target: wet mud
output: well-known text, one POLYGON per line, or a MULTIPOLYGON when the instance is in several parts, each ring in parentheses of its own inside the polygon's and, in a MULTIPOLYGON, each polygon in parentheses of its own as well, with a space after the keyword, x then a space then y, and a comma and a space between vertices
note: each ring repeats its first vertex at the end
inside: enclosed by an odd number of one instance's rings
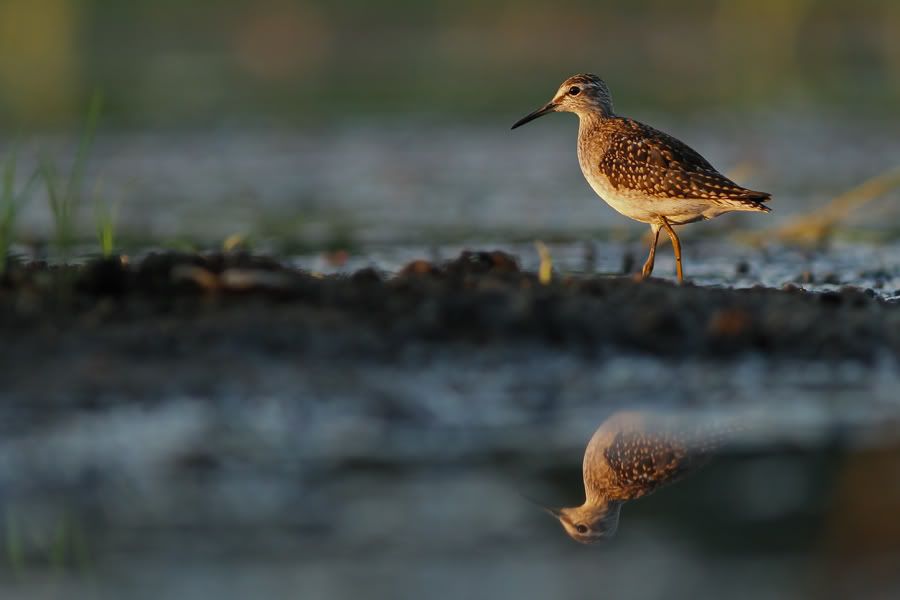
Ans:
POLYGON ((411 343, 457 342, 494 345, 536 343, 592 353, 635 352, 676 359, 688 357, 728 357, 750 352, 805 358, 868 358, 900 352, 900 311, 895 303, 877 298, 872 291, 847 286, 836 291, 809 292, 791 283, 780 289, 757 287, 745 289, 683 285, 656 279, 640 282, 629 276, 555 276, 545 286, 535 273, 521 271, 516 257, 499 251, 467 252, 442 263, 414 260, 394 275, 367 268, 345 275, 324 276, 292 268, 272 258, 242 254, 151 254, 132 265, 117 259, 94 260, 81 266, 61 268, 38 263, 10 268, 0 284, 0 330, 21 342, 4 354, 33 360, 65 339, 75 353, 81 341, 102 343, 107 350, 146 354, 197 351, 208 352, 217 345, 240 344, 245 352, 362 353, 401 348, 411 343))

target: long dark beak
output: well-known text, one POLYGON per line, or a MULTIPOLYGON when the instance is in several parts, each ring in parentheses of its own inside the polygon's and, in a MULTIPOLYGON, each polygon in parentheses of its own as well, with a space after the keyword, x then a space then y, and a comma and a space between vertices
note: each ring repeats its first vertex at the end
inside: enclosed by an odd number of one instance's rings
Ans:
POLYGON ((556 104, 551 101, 541 108, 527 115, 512 125, 511 129, 515 129, 540 117, 556 110, 556 104))

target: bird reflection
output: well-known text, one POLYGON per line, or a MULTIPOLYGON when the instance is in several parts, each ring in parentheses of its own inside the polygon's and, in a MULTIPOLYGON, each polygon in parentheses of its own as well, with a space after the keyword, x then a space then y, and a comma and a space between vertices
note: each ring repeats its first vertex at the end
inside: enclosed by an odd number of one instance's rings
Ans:
POLYGON ((583 462, 585 501, 579 506, 555 509, 544 507, 548 512, 559 520, 567 534, 576 541, 587 544, 613 537, 618 527, 620 511, 625 502, 645 496, 668 484, 675 482, 704 464, 715 450, 720 447, 731 428, 722 423, 696 423, 684 418, 652 412, 634 411, 616 412, 600 425, 588 443, 583 462))

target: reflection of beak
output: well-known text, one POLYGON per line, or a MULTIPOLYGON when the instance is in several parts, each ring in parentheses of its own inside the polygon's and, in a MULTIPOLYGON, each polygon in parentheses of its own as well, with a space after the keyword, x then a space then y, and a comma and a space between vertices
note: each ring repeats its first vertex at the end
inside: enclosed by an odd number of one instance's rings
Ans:
POLYGON ((558 520, 560 518, 561 514, 560 510, 546 506, 529 497, 525 496, 526 499, 533 504, 558 520))
POLYGON ((515 129, 542 116, 551 112, 555 112, 556 108, 556 104, 552 101, 541 108, 527 115, 512 125, 511 129, 515 129))
POLYGON ((561 519, 561 513, 559 509, 543 506, 541 506, 542 509, 550 515, 557 519, 561 519))

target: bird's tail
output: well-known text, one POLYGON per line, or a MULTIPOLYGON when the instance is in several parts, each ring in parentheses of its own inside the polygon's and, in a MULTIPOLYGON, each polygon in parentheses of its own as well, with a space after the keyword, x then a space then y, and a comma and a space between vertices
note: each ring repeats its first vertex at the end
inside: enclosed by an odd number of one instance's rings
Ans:
POLYGON ((767 193, 748 191, 748 194, 738 197, 716 199, 716 203, 732 211, 745 211, 769 213, 771 209, 763 203, 771 201, 771 195, 767 193))

